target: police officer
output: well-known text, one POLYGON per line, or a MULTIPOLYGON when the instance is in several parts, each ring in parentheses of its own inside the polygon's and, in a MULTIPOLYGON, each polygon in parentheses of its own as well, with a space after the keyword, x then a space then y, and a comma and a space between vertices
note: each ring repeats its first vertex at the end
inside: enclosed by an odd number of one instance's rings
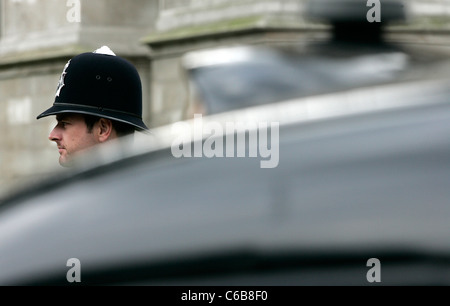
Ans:
POLYGON ((70 166, 74 156, 79 153, 98 144, 120 137, 132 134, 136 131, 145 131, 149 129, 142 120, 142 90, 140 77, 136 69, 129 61, 115 55, 108 47, 104 46, 96 51, 79 54, 67 62, 59 80, 53 106, 39 115, 37 119, 55 114, 57 123, 49 136, 50 141, 55 141, 60 154, 59 163, 63 166, 70 166))

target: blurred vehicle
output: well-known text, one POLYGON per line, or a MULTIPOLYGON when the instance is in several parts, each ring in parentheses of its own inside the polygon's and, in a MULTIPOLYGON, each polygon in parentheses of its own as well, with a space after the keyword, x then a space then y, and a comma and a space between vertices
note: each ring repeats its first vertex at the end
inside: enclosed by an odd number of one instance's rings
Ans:
POLYGON ((200 100, 205 112, 210 114, 304 97, 336 92, 369 86, 446 77, 448 73, 448 52, 427 46, 415 46, 411 44, 395 44, 384 39, 386 25, 406 23, 408 9, 401 2, 389 0, 382 2, 382 22, 369 23, 366 19, 367 8, 366 1, 344 0, 313 0, 308 2, 307 17, 313 21, 325 21, 330 24, 330 38, 308 43, 268 45, 257 45, 235 46, 209 49, 186 54, 183 59, 183 64, 188 74, 194 101, 200 100))
MULTIPOLYGON (((381 264, 381 285, 450 285, 450 207, 447 202, 450 197, 450 136, 450 78, 444 74, 449 61, 444 57, 421 60, 417 53, 386 46, 380 41, 371 41, 356 48, 353 42, 332 41, 332 49, 319 47, 324 53, 278 53, 275 49, 247 47, 187 53, 184 64, 197 96, 203 98, 208 114, 201 118, 203 126, 214 126, 217 132, 181 140, 175 124, 155 130, 151 136, 136 139, 135 149, 117 142, 88 153, 74 170, 11 196, 0 204, 0 285, 67 285, 68 259, 77 258, 81 264, 81 285, 282 285, 370 285, 370 259, 378 259, 381 264), (261 149, 275 148, 270 159, 278 152, 278 162, 273 168, 263 169, 260 163, 269 157, 261 149), (254 155, 252 143, 238 136, 270 135, 254 155), (223 157, 205 157, 204 148, 223 143, 223 157), (191 157, 174 157, 181 146, 194 151, 191 157), (245 127, 229 131, 225 127, 231 122, 247 123, 245 127), (228 57, 210 57, 208 52, 218 52, 228 57), (237 154, 242 143, 245 149, 242 158, 237 154), (201 154, 195 158, 195 148, 201 148, 201 154), (252 100, 263 89, 264 95, 252 100), (257 125, 262 122, 278 124, 274 125, 257 125), (260 72, 267 67, 271 73, 260 72)), ((193 119, 177 126, 195 132, 197 121, 193 119)))

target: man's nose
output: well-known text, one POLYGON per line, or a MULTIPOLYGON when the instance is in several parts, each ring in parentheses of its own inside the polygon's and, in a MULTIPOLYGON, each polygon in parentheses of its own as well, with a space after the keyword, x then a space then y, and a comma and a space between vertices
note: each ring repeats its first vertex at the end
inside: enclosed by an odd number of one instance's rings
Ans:
POLYGON ((50 133, 48 138, 49 138, 50 141, 57 141, 61 140, 61 134, 59 132, 57 127, 55 127, 50 133))

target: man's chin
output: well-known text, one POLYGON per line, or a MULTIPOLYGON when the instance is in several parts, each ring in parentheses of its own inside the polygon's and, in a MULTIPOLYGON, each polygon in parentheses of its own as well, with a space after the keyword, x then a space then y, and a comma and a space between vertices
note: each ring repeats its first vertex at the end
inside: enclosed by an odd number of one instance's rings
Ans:
POLYGON ((64 167, 68 168, 73 166, 73 161, 69 158, 65 156, 60 156, 59 160, 59 164, 63 167, 64 167))

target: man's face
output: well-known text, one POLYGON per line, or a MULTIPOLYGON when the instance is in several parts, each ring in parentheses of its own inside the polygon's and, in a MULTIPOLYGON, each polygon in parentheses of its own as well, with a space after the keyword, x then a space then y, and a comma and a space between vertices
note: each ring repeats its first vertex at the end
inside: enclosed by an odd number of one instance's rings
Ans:
POLYGON ((56 116, 57 124, 51 132, 49 136, 50 140, 56 143, 60 153, 59 162, 61 166, 69 166, 71 159, 75 153, 78 153, 99 143, 98 139, 95 137, 95 133, 89 132, 83 116, 79 114, 71 114, 60 114, 56 116))

